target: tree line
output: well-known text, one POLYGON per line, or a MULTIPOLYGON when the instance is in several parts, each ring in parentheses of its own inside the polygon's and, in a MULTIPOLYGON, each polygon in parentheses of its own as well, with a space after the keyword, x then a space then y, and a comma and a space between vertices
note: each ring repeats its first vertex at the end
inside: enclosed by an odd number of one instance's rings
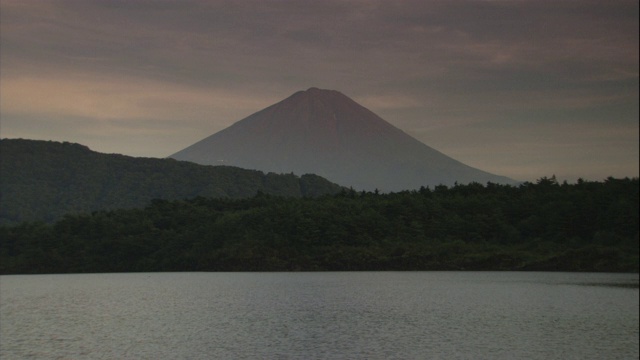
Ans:
POLYGON ((253 197, 240 199, 197 197, 187 200, 153 200, 145 208, 112 210, 70 215, 54 223, 32 222, 0 227, 0 270, 1 274, 166 271, 288 271, 409 270, 514 270, 639 272, 638 178, 609 179, 599 182, 579 180, 576 184, 559 183, 552 177, 517 186, 473 183, 466 185, 445 186, 393 193, 361 192, 344 188, 339 194, 316 197, 285 197, 260 192, 253 197))

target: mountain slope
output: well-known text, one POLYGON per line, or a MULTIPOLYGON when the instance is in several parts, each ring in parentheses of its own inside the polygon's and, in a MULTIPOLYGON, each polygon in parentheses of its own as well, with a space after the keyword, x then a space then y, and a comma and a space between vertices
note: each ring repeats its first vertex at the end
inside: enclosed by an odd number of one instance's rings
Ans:
POLYGON ((238 198, 254 196, 258 191, 269 194, 298 197, 303 196, 317 196, 339 192, 341 187, 315 175, 302 176, 267 174, 257 171, 225 166, 219 167, 205 166, 168 159, 137 158, 114 154, 103 154, 95 152, 84 146, 77 144, 15 139, 1 139, 0 144, 0 224, 37 220, 44 221, 54 221, 66 214, 109 209, 143 207, 153 199, 177 199, 192 198, 197 196, 238 198))
POLYGON ((343 186, 352 186, 357 189, 395 191, 445 184, 477 182, 514 183, 511 179, 491 174, 468 166, 441 153, 410 136, 338 91, 311 88, 296 93, 284 100, 260 111, 170 156, 176 159, 211 165, 229 165, 265 171, 284 172, 293 172, 297 174, 315 173, 343 186))

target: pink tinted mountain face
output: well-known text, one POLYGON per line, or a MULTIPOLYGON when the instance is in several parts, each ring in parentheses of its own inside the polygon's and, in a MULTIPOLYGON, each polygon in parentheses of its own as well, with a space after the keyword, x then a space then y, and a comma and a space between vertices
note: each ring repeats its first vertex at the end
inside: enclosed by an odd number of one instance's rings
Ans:
POLYGON ((227 165, 276 173, 317 174, 341 185, 360 190, 396 191, 417 189, 422 186, 451 185, 456 182, 463 184, 473 182, 515 183, 511 179, 491 174, 468 166, 445 155, 413 138, 338 91, 312 88, 296 93, 277 103, 253 114, 214 134, 170 156, 171 158, 209 165, 227 165))

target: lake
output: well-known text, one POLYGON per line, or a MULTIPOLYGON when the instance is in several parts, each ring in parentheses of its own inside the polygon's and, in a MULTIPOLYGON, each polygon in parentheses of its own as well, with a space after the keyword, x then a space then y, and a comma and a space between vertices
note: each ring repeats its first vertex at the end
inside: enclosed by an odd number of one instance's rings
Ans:
POLYGON ((313 272, 309 273, 151 273, 0 276, 0 359, 383 359, 639 359, 639 306, 638 274, 512 272, 313 272))

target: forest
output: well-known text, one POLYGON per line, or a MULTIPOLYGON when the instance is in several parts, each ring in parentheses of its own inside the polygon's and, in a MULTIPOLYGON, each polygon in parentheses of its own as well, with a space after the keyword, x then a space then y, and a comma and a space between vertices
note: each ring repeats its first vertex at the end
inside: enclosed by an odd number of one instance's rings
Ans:
POLYGON ((367 270, 487 270, 639 272, 639 189, 638 178, 608 179, 599 182, 579 180, 572 184, 545 177, 533 183, 529 182, 518 185, 476 184, 445 186, 393 193, 363 192, 345 189, 334 195, 291 197, 258 192, 255 196, 242 199, 199 197, 183 200, 152 200, 145 208, 96 211, 91 213, 68 215, 54 223, 30 222, 0 227, 0 274, 180 271, 344 271, 367 270))

